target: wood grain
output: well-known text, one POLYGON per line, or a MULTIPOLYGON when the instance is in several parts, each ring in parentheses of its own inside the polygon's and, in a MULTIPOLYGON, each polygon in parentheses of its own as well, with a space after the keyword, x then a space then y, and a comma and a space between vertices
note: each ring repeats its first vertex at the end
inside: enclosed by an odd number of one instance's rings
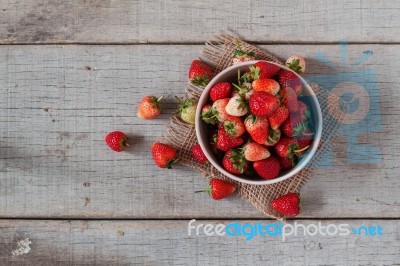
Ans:
MULTIPOLYGON (((398 252, 400 247, 399 234, 399 221, 372 220, 327 220, 321 222, 322 226, 348 224, 349 229, 364 226, 381 226, 383 236, 369 236, 352 234, 345 236, 304 236, 299 228, 299 236, 290 236, 283 242, 281 237, 257 236, 250 240, 245 240, 245 236, 206 236, 203 232, 197 237, 194 231, 188 236, 188 221, 39 221, 1 220, 0 225, 1 232, 0 241, 3 245, 0 254, 1 261, 10 265, 32 264, 45 265, 128 265, 267 265, 390 265, 398 265, 400 260, 398 252), (29 238, 31 251, 22 255, 12 255, 12 251, 17 249, 17 242, 29 238)), ((210 223, 214 226, 221 223, 226 225, 235 221, 199 221, 193 225, 210 223)), ((319 221, 296 220, 306 226, 313 224, 318 225, 319 221)), ((247 223, 254 224, 259 221, 238 220, 241 225, 247 223)), ((268 224, 272 221, 262 221, 263 226, 268 224)))
POLYGON ((193 2, 183 1, 137 1, 123 0, 119 1, 99 0, 81 1, 78 5, 71 1, 51 0, 14 1, 0 0, 0 43, 6 44, 17 43, 168 43, 203 42, 213 34, 217 33, 222 29, 231 29, 248 40, 260 42, 309 42, 313 43, 336 42, 343 39, 353 42, 400 42, 400 36, 400 3, 396 1, 344 1, 305 0, 294 2, 289 0, 277 1, 248 0, 233 5, 231 1, 214 1, 210 0, 193 2))
MULTIPOLYGON (((206 186, 205 179, 190 169, 178 165, 172 170, 161 170, 154 165, 150 152, 151 143, 161 136, 163 129, 176 109, 174 95, 181 96, 186 83, 188 66, 201 47, 194 45, 77 46, 73 45, 27 46, 0 46, 0 127, 0 216, 5 217, 152 218, 263 217, 260 213, 247 203, 235 197, 219 202, 211 201, 206 194, 191 193, 206 186), (152 121, 143 121, 136 117, 137 104, 142 97, 149 94, 164 95, 163 112, 160 118, 152 121), (130 135, 131 146, 127 152, 117 153, 110 151, 102 141, 106 133, 116 129, 126 131, 130 135)), ((332 167, 317 169, 313 178, 304 188, 302 217, 400 217, 398 163, 400 110, 397 105, 400 100, 399 85, 400 54, 398 45, 349 45, 348 50, 348 59, 351 63, 366 51, 372 51, 374 55, 360 65, 347 68, 340 66, 339 46, 334 45, 276 45, 262 46, 283 57, 296 53, 301 53, 308 58, 308 69, 309 77, 352 70, 372 69, 376 79, 368 74, 357 74, 359 79, 376 85, 379 92, 379 97, 370 99, 380 103, 382 125, 378 132, 361 132, 358 141, 375 145, 382 157, 378 164, 349 164, 347 158, 346 136, 337 138, 337 143, 334 147, 334 161, 332 167), (323 53, 339 66, 333 68, 314 60, 317 52, 323 53)), ((374 126, 367 123, 366 128, 374 126)))

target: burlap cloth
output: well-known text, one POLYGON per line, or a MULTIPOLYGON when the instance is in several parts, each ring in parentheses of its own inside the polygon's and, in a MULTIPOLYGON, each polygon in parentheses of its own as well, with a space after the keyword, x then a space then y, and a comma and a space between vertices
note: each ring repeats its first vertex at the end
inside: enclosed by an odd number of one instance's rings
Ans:
MULTIPOLYGON (((178 149, 178 161, 182 164, 193 168, 205 175, 208 179, 215 177, 231 182, 237 187, 238 195, 242 198, 248 201, 267 216, 279 220, 283 220, 282 216, 271 208, 271 202, 276 198, 289 192, 299 192, 300 188, 310 179, 313 168, 317 167, 329 149, 331 145, 332 139, 335 135, 345 117, 347 105, 337 97, 315 84, 310 84, 317 96, 321 107, 323 119, 323 128, 320 148, 307 166, 307 167, 294 176, 284 181, 275 184, 267 185, 251 185, 237 182, 232 180, 225 176, 210 164, 202 165, 196 162, 191 155, 191 147, 197 143, 197 139, 194 126, 184 122, 177 116, 173 116, 170 123, 167 127, 164 135, 162 141, 178 149)), ((206 42, 205 46, 201 51, 199 58, 214 68, 216 74, 232 64, 232 57, 239 41, 242 49, 247 52, 254 52, 256 60, 266 60, 282 64, 282 61, 267 51, 245 42, 239 39, 239 37, 230 32, 218 35, 206 42)), ((189 83, 186 89, 186 97, 199 99, 204 87, 195 86, 189 83)))

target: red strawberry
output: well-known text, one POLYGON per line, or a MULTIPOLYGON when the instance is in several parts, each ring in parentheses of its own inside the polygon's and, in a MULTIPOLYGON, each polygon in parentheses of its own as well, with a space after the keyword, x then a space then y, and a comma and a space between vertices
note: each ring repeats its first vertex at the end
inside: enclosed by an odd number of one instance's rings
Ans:
POLYGON ((287 170, 292 169, 294 166, 294 161, 288 158, 279 157, 278 159, 280 164, 282 168, 282 169, 287 170))
POLYGON ((225 99, 221 99, 214 102, 212 106, 215 110, 216 114, 216 119, 217 117, 218 121, 222 122, 231 117, 226 111, 225 108, 227 105, 230 99, 231 98, 223 98, 225 99))
POLYGON ((120 131, 113 131, 115 132, 111 132, 106 135, 105 140, 106 144, 113 150, 119 152, 123 151, 128 145, 127 142, 127 138, 126 134, 120 131))
POLYGON ((275 157, 271 156, 267 158, 253 163, 253 167, 258 174, 258 175, 264 179, 272 179, 276 178, 279 174, 280 170, 280 165, 278 161, 275 157))
POLYGON ((300 200, 299 195, 296 193, 290 193, 283 195, 272 201, 272 208, 279 212, 281 214, 285 216, 288 216, 293 217, 298 215, 300 211, 300 206, 299 208, 300 200))
POLYGON ((205 123, 215 125, 218 121, 217 117, 216 116, 216 111, 212 106, 211 104, 207 104, 203 106, 201 112, 201 117, 202 119, 205 123))
POLYGON ((260 144, 265 144, 268 140, 268 129, 269 131, 268 124, 268 119, 263 117, 257 117, 254 115, 251 115, 247 116, 244 122, 247 131, 250 135, 254 141, 260 144))
POLYGON ((281 138, 278 143, 274 146, 276 153, 281 157, 292 159, 293 159, 295 154, 299 149, 299 146, 298 141, 292 138, 284 137, 285 138, 281 138))
POLYGON ((280 102, 278 98, 266 92, 255 91, 250 98, 249 104, 250 108, 250 111, 255 115, 261 117, 265 117, 271 115, 279 106, 280 102))
POLYGON ((265 78, 259 78, 261 79, 257 79, 252 82, 252 87, 254 91, 262 91, 275 95, 279 92, 280 88, 279 83, 273 79, 265 78))
POLYGON ((282 106, 278 108, 277 108, 273 114, 268 117, 269 121, 270 127, 274 130, 278 129, 285 121, 289 116, 289 111, 286 107, 282 106))
POLYGON ((246 129, 244 124, 242 120, 238 117, 232 116, 223 122, 224 128, 227 133, 233 138, 236 138, 242 135, 246 132, 246 129))
POLYGON ((273 129, 269 129, 268 137, 266 143, 265 141, 264 145, 269 146, 273 146, 280 140, 281 136, 281 132, 278 127, 278 129, 274 130, 273 129))
POLYGON ((254 66, 260 68, 259 75, 258 79, 259 78, 271 78, 277 74, 280 70, 281 69, 277 66, 271 63, 263 61, 260 61, 256 63, 255 62, 254 66))
POLYGON ((288 108, 291 113, 295 113, 298 109, 298 104, 297 95, 293 89, 289 87, 283 87, 281 91, 281 100, 282 104, 288 108))
POLYGON ((152 119, 157 117, 160 113, 160 107, 159 103, 163 96, 159 98, 158 98, 154 96, 145 96, 141 101, 139 105, 137 116, 140 118, 145 119, 152 119))
POLYGON ((197 85, 206 86, 213 76, 213 72, 211 68, 206 64, 200 60, 197 59, 192 61, 189 71, 189 79, 192 83, 197 85))
POLYGON ((291 71, 285 70, 281 70, 279 73, 279 84, 283 87, 289 87, 293 89, 296 93, 298 96, 301 92, 302 88, 302 83, 299 77, 291 71))
POLYGON ((232 149, 225 153, 222 162, 224 169, 230 173, 235 174, 242 174, 246 171, 248 167, 248 163, 245 159, 243 155, 239 150, 232 149))
POLYGON ((307 124, 303 122, 301 122, 299 116, 296 115, 292 115, 283 123, 282 128, 282 129, 285 135, 289 137, 301 135, 307 128, 307 124))
POLYGON ((203 151, 201 148, 200 144, 197 144, 192 147, 191 152, 194 159, 201 164, 204 164, 209 161, 208 160, 203 151))
POLYGON ((171 165, 177 161, 177 151, 172 147, 166 144, 160 143, 153 143, 152 148, 152 153, 153 159, 157 165, 161 168, 171 168, 171 165))
POLYGON ((203 191, 195 191, 198 192, 203 192, 207 191, 210 196, 215 200, 219 200, 224 198, 230 195, 235 192, 236 189, 235 186, 227 182, 220 179, 214 178, 212 178, 209 183, 209 187, 207 190, 203 191))
POLYGON ((297 114, 299 117, 300 121, 304 121, 311 117, 310 111, 308 105, 303 102, 299 100, 298 103, 298 107, 297 114))
POLYGON ((265 159, 269 157, 270 155, 270 153, 266 147, 255 142, 250 142, 246 144, 242 148, 245 159, 249 161, 257 161, 265 159))
POLYGON ((230 97, 232 89, 231 84, 228 82, 220 82, 216 84, 210 89, 210 97, 213 102, 214 102, 221 99, 228 98, 230 97))
POLYGON ((232 138, 224 129, 220 129, 219 131, 218 129, 217 143, 217 147, 218 149, 223 151, 227 151, 231 149, 235 148, 243 144, 244 141, 242 137, 232 138))

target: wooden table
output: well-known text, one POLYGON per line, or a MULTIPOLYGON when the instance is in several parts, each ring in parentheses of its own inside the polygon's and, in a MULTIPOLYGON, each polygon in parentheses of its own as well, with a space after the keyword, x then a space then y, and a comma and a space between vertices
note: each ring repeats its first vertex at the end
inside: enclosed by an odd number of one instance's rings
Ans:
POLYGON ((400 45, 400 4, 396 1, 267 1, 254 0, 234 3, 227 1, 106 1, 102 0, 74 1, 0 1, 0 202, 0 265, 38 264, 101 265, 133 264, 144 265, 174 264, 179 265, 264 265, 392 265, 400 263, 399 137, 400 109, 400 45), (369 99, 378 104, 380 124, 378 131, 373 132, 375 123, 367 121, 357 138, 357 143, 375 145, 379 154, 364 154, 366 164, 352 164, 348 159, 354 149, 348 149, 348 135, 337 136, 332 167, 316 169, 312 178, 302 189, 302 214, 294 221, 305 224, 348 224, 355 227, 377 225, 384 227, 383 236, 292 236, 284 242, 278 237, 259 237, 246 241, 244 237, 188 235, 188 221, 197 219, 196 223, 228 224, 235 221, 273 223, 252 206, 236 197, 216 202, 209 199, 207 195, 192 192, 206 186, 205 178, 192 170, 178 165, 169 171, 156 168, 149 152, 151 143, 162 135, 163 128, 177 108, 173 95, 182 96, 187 80, 187 69, 207 38, 227 28, 283 58, 298 52, 308 58, 307 76, 350 71, 361 71, 358 77, 376 88, 377 97, 369 99), (144 122, 136 117, 137 104, 143 96, 164 94, 163 113, 159 119, 144 122), (118 129, 129 133, 131 146, 126 153, 113 153, 105 145, 103 139, 106 133, 118 129), (353 62, 362 54, 374 54, 359 65, 342 65, 339 42, 342 38, 348 41, 346 63, 353 62), (332 67, 317 60, 316 54, 323 54, 338 66, 332 67), (370 163, 368 159, 376 155, 382 156, 379 161, 370 163), (373 76, 362 74, 364 69, 372 69, 373 76))

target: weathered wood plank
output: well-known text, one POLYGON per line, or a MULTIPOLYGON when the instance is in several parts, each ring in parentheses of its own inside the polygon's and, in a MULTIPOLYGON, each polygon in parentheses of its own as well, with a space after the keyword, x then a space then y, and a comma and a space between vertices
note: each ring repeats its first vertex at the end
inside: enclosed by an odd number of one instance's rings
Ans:
MULTIPOLYGON (((60 264, 79 265, 180 265, 340 265, 397 265, 400 261, 399 220, 330 220, 322 221, 322 226, 348 224, 348 228, 363 226, 381 226, 383 235, 369 236, 352 234, 344 236, 335 235, 331 236, 304 236, 302 229, 298 229, 298 236, 288 236, 284 243, 281 237, 263 236, 258 235, 250 240, 245 240, 245 236, 207 236, 202 232, 198 237, 193 230, 189 237, 188 232, 188 221, 59 221, 1 220, 0 225, 0 260, 8 265, 20 265, 26 263, 44 265, 56 265, 60 264), (30 251, 21 255, 14 255, 18 249, 23 250, 17 243, 24 240, 29 244, 30 251)), ((226 225, 235 221, 196 221, 193 225, 210 223, 215 226, 221 223, 226 225)), ((318 225, 319 221, 315 220, 308 221, 296 220, 296 222, 307 226, 311 224, 318 225)), ((256 225, 257 221, 239 220, 240 225, 247 223, 256 225)), ((263 226, 268 224, 272 221, 262 221, 263 226)), ((334 233, 333 226, 328 232, 334 233)))
POLYGON ((203 42, 218 31, 229 28, 249 40, 261 42, 267 41, 286 42, 335 42, 341 39, 357 42, 400 42, 400 34, 400 3, 396 1, 344 1, 304 0, 296 2, 288 0, 278 2, 274 1, 248 0, 234 7, 231 1, 198 1, 194 3, 182 0, 178 1, 132 1, 128 0, 116 1, 93 0, 81 2, 54 0, 14 1, 0 0, 0 43, 88 43, 136 43, 159 42, 203 42))
MULTIPOLYGON (((149 152, 151 143, 162 134, 162 127, 167 124, 176 107, 172 95, 182 95, 186 82, 186 72, 191 61, 197 54, 200 46, 177 45, 127 46, 0 46, 0 126, 0 217, 115 217, 125 218, 202 217, 263 217, 260 213, 247 203, 235 198, 214 203, 207 196, 192 192, 206 186, 205 180, 198 174, 187 168, 179 166, 170 171, 158 169, 153 163, 149 152), (146 122, 136 118, 136 107, 140 99, 147 94, 166 95, 161 119, 146 122), (132 146, 125 153, 114 153, 105 146, 103 138, 106 133, 117 128, 130 134, 132 146)), ((376 71, 376 82, 373 74, 357 73, 358 79, 377 86, 380 95, 370 100, 380 102, 381 116, 374 114, 367 124, 360 128, 361 132, 358 137, 361 142, 374 144, 382 155, 381 161, 376 164, 348 164, 345 138, 339 138, 334 150, 334 163, 332 169, 317 169, 313 178, 303 190, 303 217, 400 217, 398 163, 400 110, 397 105, 400 100, 399 85, 400 54, 399 45, 349 45, 348 50, 350 63, 365 51, 373 51, 374 55, 358 66, 331 68, 315 60, 315 55, 319 50, 334 62, 340 63, 339 47, 334 45, 278 45, 264 47, 284 57, 300 52, 309 58, 308 73, 312 76, 368 68, 376 71), (378 132, 372 132, 374 124, 378 116, 382 124, 378 132)))

